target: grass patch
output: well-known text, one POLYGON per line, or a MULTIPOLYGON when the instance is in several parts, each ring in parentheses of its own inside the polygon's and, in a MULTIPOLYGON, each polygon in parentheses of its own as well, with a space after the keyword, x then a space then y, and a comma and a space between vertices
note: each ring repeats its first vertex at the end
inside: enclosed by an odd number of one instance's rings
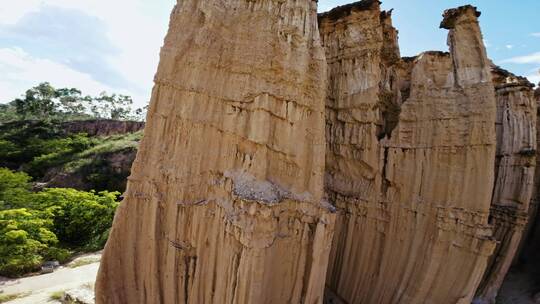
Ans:
POLYGON ((61 301, 64 295, 64 291, 57 291, 52 293, 51 293, 49 297, 50 300, 61 301))
POLYGON ((138 132, 126 134, 116 135, 98 139, 99 141, 96 145, 78 154, 77 156, 82 158, 98 154, 114 152, 128 148, 135 148, 138 146, 138 142, 142 139, 143 131, 138 131, 138 132))
POLYGON ((97 155, 116 152, 122 150, 130 148, 137 149, 140 141, 143 135, 143 130, 134 133, 115 135, 103 138, 92 138, 96 141, 95 145, 73 156, 71 161, 64 164, 64 169, 68 172, 74 172, 84 166, 89 165, 94 161, 93 157, 97 155))
POLYGON ((67 265, 70 268, 75 268, 90 264, 92 264, 100 261, 100 258, 81 258, 67 265))
POLYGON ((15 294, 0 294, 0 303, 5 303, 16 299, 25 297, 29 295, 31 293, 19 293, 15 294))

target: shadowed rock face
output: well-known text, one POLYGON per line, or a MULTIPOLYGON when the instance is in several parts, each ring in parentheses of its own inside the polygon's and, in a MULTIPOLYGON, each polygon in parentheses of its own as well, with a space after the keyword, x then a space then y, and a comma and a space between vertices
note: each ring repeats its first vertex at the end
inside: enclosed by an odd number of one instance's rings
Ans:
POLYGON ((525 79, 516 76, 495 66, 492 71, 496 91, 497 105, 497 118, 496 122, 497 146, 495 169, 495 179, 490 216, 490 223, 493 227, 494 237, 498 242, 494 252, 491 257, 481 285, 477 292, 476 303, 494 303, 498 292, 517 252, 527 224, 534 186, 534 180, 537 144, 536 140, 536 121, 537 105, 532 92, 532 85, 525 79))
POLYGON ((367 0, 346 5, 316 16, 316 1, 306 0, 185 0, 175 7, 162 51, 144 137, 103 257, 96 287, 96 303, 322 303, 325 289, 327 303, 464 303, 493 301, 522 239, 528 218, 536 212, 536 204, 530 204, 536 160, 536 107, 530 85, 523 79, 491 66, 483 44, 476 7, 466 6, 445 11, 441 27, 448 30, 449 52, 426 52, 411 58, 400 58, 397 30, 392 26, 391 12, 381 12, 379 1, 367 0))
POLYGON ((118 211, 103 258, 96 286, 96 303, 322 303, 327 261, 335 217, 322 202, 325 145, 324 140, 324 109, 326 64, 317 29, 316 2, 309 0, 264 1, 181 0, 173 11, 155 82, 144 138, 133 167, 124 201, 118 211))
POLYGON ((319 17, 321 35, 329 66, 329 86, 327 92, 327 148, 326 187, 330 201, 339 209, 327 280, 330 292, 347 303, 470 303, 495 245, 492 239, 488 219, 494 172, 496 100, 489 67, 477 20, 478 12, 471 6, 445 12, 443 26, 449 29, 450 53, 425 52, 413 60, 399 60, 395 35, 387 13, 381 13, 377 2, 370 7, 354 8, 340 18, 329 18, 324 14, 319 17))

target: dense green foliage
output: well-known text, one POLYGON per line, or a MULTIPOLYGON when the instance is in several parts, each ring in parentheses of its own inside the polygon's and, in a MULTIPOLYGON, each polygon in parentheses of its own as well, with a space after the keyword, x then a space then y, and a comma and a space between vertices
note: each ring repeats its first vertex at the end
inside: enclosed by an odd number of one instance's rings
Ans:
POLYGON ((93 191, 89 192, 67 189, 56 188, 54 189, 46 189, 34 195, 34 199, 33 204, 36 208, 49 211, 53 214, 54 222, 54 232, 62 242, 75 246, 82 247, 88 250, 97 250, 102 248, 107 239, 109 230, 114 216, 114 212, 119 203, 116 200, 119 193, 103 191, 97 194, 93 191))
POLYGON ((49 212, 23 209, 0 210, 0 274, 4 275, 11 276, 34 270, 39 267, 44 260, 49 259, 65 260, 69 255, 69 250, 57 248, 58 240, 56 236, 51 230, 53 226, 53 221, 49 212))
POLYGON ((35 178, 42 177, 48 169, 61 164, 75 154, 81 152, 95 144, 95 140, 88 138, 85 134, 65 135, 62 130, 62 124, 49 121, 18 121, 9 123, 0 126, 0 166, 16 169, 21 168, 35 178))
POLYGON ((123 120, 142 120, 145 109, 133 109, 133 100, 128 96, 103 93, 95 97, 83 95, 80 90, 72 88, 56 89, 47 82, 27 90, 22 97, 5 104, 0 104, 0 275, 17 276, 40 269, 43 262, 50 260, 66 261, 75 253, 102 249, 107 239, 118 202, 119 191, 123 191, 131 162, 143 132, 99 137, 76 132, 80 126, 98 126, 102 123, 107 124, 103 119, 123 120), (50 186, 78 188, 41 188, 50 186), (83 124, 80 120, 91 120, 83 124))
POLYGON ((142 136, 142 132, 116 135, 105 137, 90 137, 85 134, 78 134, 66 135, 63 129, 63 123, 51 121, 17 121, 0 125, 0 167, 5 167, 14 170, 21 170, 27 173, 35 180, 41 181, 48 174, 62 172, 78 175, 86 186, 84 190, 96 189, 97 191, 106 190, 123 191, 128 172, 124 171, 114 171, 110 163, 110 155, 123 151, 127 153, 134 153, 142 136))
POLYGON ((30 178, 24 173, 16 173, 4 168, 0 168, 0 197, 2 201, 0 208, 0 275, 14 276, 37 269, 43 261, 52 259, 62 261, 68 259, 73 249, 84 250, 96 250, 102 248, 105 244, 115 211, 118 205, 117 198, 120 193, 103 191, 99 193, 57 188, 49 189, 34 193, 30 191, 30 178))
POLYGON ((28 200, 29 200, 28 196, 30 195, 30 185, 29 183, 31 179, 27 174, 23 173, 17 173, 9 170, 5 168, 0 168, 0 210, 13 209, 19 208, 23 207, 28 200))
POLYGON ((13 101, 12 103, 4 104, 0 104, 0 123, 5 122, 14 121, 18 119, 18 116, 13 101))

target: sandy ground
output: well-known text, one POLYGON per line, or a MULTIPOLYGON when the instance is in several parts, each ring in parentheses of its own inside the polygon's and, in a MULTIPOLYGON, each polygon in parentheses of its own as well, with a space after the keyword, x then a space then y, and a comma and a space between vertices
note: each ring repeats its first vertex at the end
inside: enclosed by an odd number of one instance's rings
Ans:
POLYGON ((69 264, 80 262, 82 260, 93 261, 93 263, 73 268, 67 267, 60 267, 52 273, 17 279, 0 281, 0 291, 5 295, 25 293, 29 295, 6 303, 12 304, 30 304, 53 303, 58 303, 50 298, 51 294, 55 292, 76 288, 86 284, 93 284, 95 280, 99 265, 99 261, 95 261, 102 256, 100 253, 96 253, 79 257, 69 264))

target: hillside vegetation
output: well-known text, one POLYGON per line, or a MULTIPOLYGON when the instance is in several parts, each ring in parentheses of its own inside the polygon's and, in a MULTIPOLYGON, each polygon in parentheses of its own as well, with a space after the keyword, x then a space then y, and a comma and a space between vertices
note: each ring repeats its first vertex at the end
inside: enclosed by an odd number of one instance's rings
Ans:
MULTIPOLYGON (((108 190, 123 191, 131 164, 135 156, 138 143, 142 136, 142 130, 132 133, 103 136, 91 136, 86 133, 68 134, 63 129, 64 123, 51 121, 15 121, 0 126, 0 167, 26 172, 41 186, 72 187, 83 190, 108 190)), ((109 121, 97 121, 106 126, 109 121)))
POLYGON ((27 91, 24 97, 0 106, 0 275, 14 277, 38 270, 44 261, 55 260, 66 262, 76 253, 99 250, 104 247, 115 211, 119 203, 119 195, 124 191, 127 177, 143 132, 144 122, 134 121, 143 114, 143 109, 131 110, 131 100, 128 96, 102 94, 98 97, 83 96, 77 89, 55 89, 46 82, 27 91))

